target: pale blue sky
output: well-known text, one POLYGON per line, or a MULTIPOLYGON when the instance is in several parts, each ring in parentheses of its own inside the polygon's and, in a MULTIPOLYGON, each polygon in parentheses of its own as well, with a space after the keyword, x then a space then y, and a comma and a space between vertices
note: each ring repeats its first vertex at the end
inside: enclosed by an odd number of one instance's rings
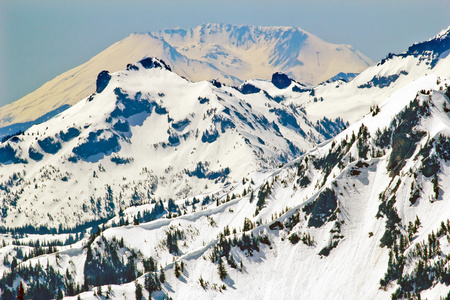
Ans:
POLYGON ((151 1, 123 0, 94 1, 82 0, 48 0, 44 1, 0 0, 0 106, 12 102, 33 91, 49 80, 69 69, 83 63, 115 42, 134 32, 144 32, 176 27, 194 27, 203 23, 225 23, 236 24, 297 26, 329 42, 352 45, 376 62, 390 52, 400 52, 405 50, 410 44, 430 38, 441 30, 450 25, 450 1, 446 0, 347 0, 343 1, 331 0, 229 0, 225 1, 215 0, 155 0, 151 1))

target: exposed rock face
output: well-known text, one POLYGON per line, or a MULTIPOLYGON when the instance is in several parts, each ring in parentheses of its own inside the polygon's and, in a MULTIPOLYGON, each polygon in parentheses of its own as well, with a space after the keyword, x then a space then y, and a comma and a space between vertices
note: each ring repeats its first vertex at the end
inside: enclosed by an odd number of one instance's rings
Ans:
POLYGON ((98 75, 96 83, 96 91, 97 93, 101 93, 107 86, 111 78, 108 71, 105 70, 101 72, 98 75))
POLYGON ((292 80, 285 74, 277 72, 272 75, 272 77, 271 81, 276 87, 280 89, 284 89, 288 87, 291 84, 292 80))
POLYGON ((157 59, 150 57, 146 58, 145 58, 138 62, 146 69, 157 68, 163 68, 167 70, 171 71, 171 70, 170 66, 166 64, 163 60, 157 59))

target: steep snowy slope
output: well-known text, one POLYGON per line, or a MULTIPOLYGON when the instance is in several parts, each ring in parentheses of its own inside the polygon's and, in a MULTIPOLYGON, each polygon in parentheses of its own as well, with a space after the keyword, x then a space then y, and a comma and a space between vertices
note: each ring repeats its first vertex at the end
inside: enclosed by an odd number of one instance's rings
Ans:
POLYGON ((338 116, 351 123, 356 121, 369 111, 369 107, 379 104, 398 90, 423 76, 432 75, 450 77, 450 27, 441 32, 430 40, 412 45, 405 53, 395 54, 391 53, 384 59, 377 64, 368 68, 348 83, 340 81, 322 84, 312 89, 299 90, 300 94, 296 102, 304 106, 312 121, 315 117, 322 118, 325 110, 327 116, 334 118, 338 116))
MULTIPOLYGON (((134 298, 141 288, 144 298, 162 299, 167 296, 176 299, 232 298, 327 299, 394 299, 416 297, 436 299, 449 293, 450 221, 449 207, 450 141, 450 80, 428 75, 409 85, 382 103, 380 107, 333 138, 279 169, 250 174, 241 180, 215 192, 164 203, 158 202, 129 208, 103 226, 101 230, 71 246, 55 246, 57 252, 30 258, 33 248, 27 245, 27 238, 17 238, 15 243, 22 241, 22 246, 5 246, 0 249, 0 256, 6 257, 9 265, 13 256, 20 252, 29 259, 16 258, 14 275, 5 272, 0 283, 5 300, 13 297, 11 287, 17 288, 21 277, 29 294, 35 295, 36 291, 46 291, 55 297, 59 289, 74 299, 94 299, 100 294, 115 299, 134 298), (36 284, 36 278, 43 278, 49 288, 36 284), (136 224, 124 226, 128 221, 136 224)), ((64 239, 68 236, 56 236, 52 239, 64 239)), ((5 236, 6 241, 11 242, 11 236, 5 236)))
MULTIPOLYGON (((0 144, 0 187, 2 214, 0 224, 13 227, 46 225, 52 227, 72 227, 88 221, 111 216, 128 206, 157 199, 180 198, 218 189, 224 185, 240 180, 250 172, 262 168, 271 168, 298 156, 314 145, 333 136, 346 127, 340 119, 333 120, 325 119, 315 123, 310 122, 301 107, 294 106, 286 99, 272 96, 264 90, 256 92, 251 85, 242 85, 239 89, 225 86, 216 81, 192 83, 173 73, 163 61, 147 58, 134 65, 129 65, 127 70, 114 73, 100 72, 97 82, 97 92, 57 116, 22 133, 9 138, 0 144)), ((278 90, 272 83, 268 83, 274 92, 278 90)))
MULTIPOLYGON (((0 109, 0 126, 4 127, 12 124, 32 121, 64 105, 73 105, 90 94, 96 89, 92 79, 102 70, 113 72, 124 69, 128 63, 132 63, 149 56, 161 58, 169 64, 176 73, 192 81, 218 79, 225 83, 237 85, 248 79, 254 78, 269 79, 274 72, 283 72, 300 81, 312 83, 319 83, 341 72, 361 72, 373 62, 351 46, 331 44, 323 41, 313 35, 298 28, 288 27, 265 27, 206 24, 192 29, 171 29, 155 33, 133 34, 111 46, 84 64, 68 71, 43 85, 41 88, 17 101, 0 109)), ((3 130, 7 134, 16 133, 3 130)))

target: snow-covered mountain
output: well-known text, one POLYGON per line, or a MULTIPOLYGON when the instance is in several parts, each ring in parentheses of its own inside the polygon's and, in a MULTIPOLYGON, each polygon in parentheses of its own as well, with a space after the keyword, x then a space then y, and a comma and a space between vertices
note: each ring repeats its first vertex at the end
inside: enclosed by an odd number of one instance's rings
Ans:
MULTIPOLYGON (((147 58, 136 64, 130 64, 126 70, 110 74, 106 71, 99 73, 97 81, 97 92, 46 122, 34 126, 22 133, 4 139, 0 146, 0 187, 2 214, 0 224, 8 227, 37 226, 57 227, 61 224, 69 228, 100 218, 110 217, 128 206, 160 199, 181 198, 215 190, 241 179, 254 170, 272 168, 299 156, 314 145, 330 138, 346 127, 341 119, 330 120, 326 118, 314 123, 310 122, 302 107, 293 105, 288 97, 296 94, 291 91, 281 96, 271 94, 280 90, 271 82, 265 82, 268 90, 259 90, 248 83, 236 88, 223 85, 217 81, 193 83, 177 75, 161 60, 147 58)), ((273 81, 277 84, 286 83, 293 87, 298 85, 282 74, 275 74, 273 81)))
POLYGON ((325 112, 328 117, 340 117, 351 123, 355 122, 368 112, 370 107, 379 104, 400 89, 424 76, 433 75, 444 77, 450 77, 450 27, 449 27, 427 41, 412 45, 407 51, 399 54, 388 54, 386 58, 375 65, 368 68, 348 83, 343 73, 343 81, 326 82, 311 89, 302 89, 295 103, 303 106, 311 119, 322 118, 325 112))
POLYGON ((4 128, 0 132, 4 134, 12 134, 29 125, 24 123, 33 121, 66 105, 72 106, 82 99, 90 95, 95 89, 94 79, 103 70, 114 72, 124 69, 129 64, 147 57, 157 57, 167 62, 176 73, 192 81, 210 80, 215 79, 230 85, 238 85, 246 80, 256 78, 269 80, 274 72, 284 72, 297 81, 314 84, 324 81, 341 72, 350 73, 359 73, 371 65, 372 61, 351 46, 327 43, 319 38, 298 28, 290 27, 265 27, 244 25, 240 26, 211 24, 206 24, 190 29, 170 29, 152 33, 133 34, 114 44, 85 63, 56 77, 34 92, 13 103, 0 108, 0 127, 21 123, 11 128, 4 128))
POLYGON ((325 42, 317 37, 299 28, 293 27, 269 27, 242 25, 238 26, 218 24, 206 24, 193 29, 169 29, 156 32, 155 36, 161 38, 169 43, 181 54, 193 60, 204 61, 222 73, 219 80, 229 84, 236 84, 244 80, 256 78, 268 80, 274 72, 282 72, 297 81, 307 84, 317 84, 341 72, 361 72, 372 64, 371 60, 349 45, 338 45, 325 42))
POLYGON ((6 300, 14 294, 7 287, 17 287, 21 277, 29 294, 49 293, 49 297, 55 297, 64 290, 67 299, 95 299, 101 295, 116 299, 132 298, 141 293, 145 299, 170 297, 174 299, 235 298, 326 299, 392 299, 419 297, 433 299, 447 296, 449 289, 450 222, 449 218, 450 124, 450 80, 428 75, 407 86, 385 101, 371 113, 330 140, 314 148, 295 160, 278 169, 253 172, 240 180, 212 193, 177 199, 168 203, 159 202, 128 208, 94 233, 75 243, 81 237, 68 234, 40 237, 52 245, 59 239, 62 246, 51 246, 49 250, 27 246, 38 237, 34 235, 15 239, 19 246, 7 245, 0 249, 0 255, 15 272, 4 274, 0 284, 6 300), (39 277, 47 284, 45 289, 37 283, 39 277))
POLYGON ((126 298, 163 299, 255 298, 306 299, 431 299, 448 298, 450 294, 450 177, 450 82, 447 56, 449 28, 428 41, 413 45, 404 54, 392 55, 347 83, 341 80, 331 81, 315 87, 304 86, 279 73, 274 74, 270 81, 254 79, 232 88, 217 81, 191 82, 179 76, 162 60, 147 58, 115 73, 105 71, 98 74, 95 93, 51 119, 5 140, 0 147, 0 189, 2 200, 2 220, 0 252, 0 287, 2 299, 14 299, 21 281, 33 299, 65 298, 70 299, 126 298), (334 120, 323 115, 343 117, 334 120), (347 127, 343 120, 353 123, 347 127))

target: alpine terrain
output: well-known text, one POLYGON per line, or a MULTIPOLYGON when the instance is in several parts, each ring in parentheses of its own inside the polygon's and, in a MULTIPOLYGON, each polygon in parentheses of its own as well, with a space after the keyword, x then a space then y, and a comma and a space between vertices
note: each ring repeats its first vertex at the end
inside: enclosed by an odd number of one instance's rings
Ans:
MULTIPOLYGON (((102 71, 98 73, 94 92, 52 118, 19 133, 5 137, 0 146, 1 239, 0 252, 0 291, 2 299, 15 299, 19 293, 35 299, 229 299, 437 299, 450 297, 450 122, 449 28, 427 41, 415 44, 402 54, 391 54, 347 83, 348 73, 314 86, 306 86, 281 73, 275 73, 268 79, 248 79, 237 85, 214 80, 194 82, 180 76, 163 58, 146 57, 117 72, 102 71)), ((189 35, 163 31, 158 35, 180 36, 174 45, 188 45, 189 35)))
POLYGON ((135 33, 114 44, 85 63, 56 77, 34 92, 29 94, 15 102, 0 108, 0 135, 14 134, 48 118, 75 104, 95 91, 95 77, 103 70, 114 72, 125 69, 127 64, 136 62, 146 57, 157 57, 167 62, 177 74, 192 81, 196 81, 216 79, 229 85, 238 85, 249 79, 256 78, 270 80, 273 73, 278 72, 286 73, 292 78, 305 84, 316 84, 326 80, 340 73, 359 73, 371 65, 372 61, 351 46, 331 44, 299 28, 291 27, 264 27, 243 25, 239 26, 220 24, 205 24, 195 28, 187 29, 171 29, 150 33, 135 33))

